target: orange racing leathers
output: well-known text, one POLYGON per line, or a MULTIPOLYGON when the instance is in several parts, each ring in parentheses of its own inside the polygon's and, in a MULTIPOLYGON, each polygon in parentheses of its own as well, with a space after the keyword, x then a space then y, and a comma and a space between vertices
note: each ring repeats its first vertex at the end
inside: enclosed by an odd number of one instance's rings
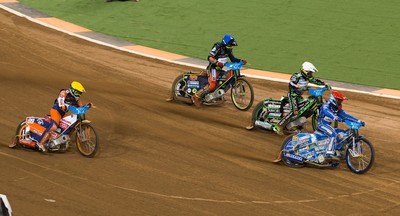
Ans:
POLYGON ((52 107, 50 111, 51 118, 53 119, 56 124, 57 128, 59 124, 62 117, 63 118, 68 111, 68 107, 71 106, 83 106, 82 102, 79 99, 79 97, 74 96, 69 89, 65 90, 66 89, 62 89, 59 94, 52 107))

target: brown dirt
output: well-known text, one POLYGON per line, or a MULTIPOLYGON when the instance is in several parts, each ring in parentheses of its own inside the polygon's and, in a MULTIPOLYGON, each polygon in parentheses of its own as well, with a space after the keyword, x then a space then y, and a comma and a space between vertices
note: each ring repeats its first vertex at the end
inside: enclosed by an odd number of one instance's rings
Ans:
MULTIPOLYGON (((244 130, 252 111, 244 112, 236 110, 230 101, 219 107, 205 107, 198 109, 184 104, 164 101, 168 96, 171 84, 175 77, 190 68, 149 59, 93 44, 37 25, 17 16, 0 11, 0 86, 1 98, 0 165, 1 169, 0 192, 7 195, 16 215, 230 215, 286 215, 294 213, 312 215, 400 215, 399 128, 400 114, 398 108, 400 101, 350 93, 346 93, 350 100, 345 103, 345 110, 366 121, 367 125, 362 131, 374 144, 376 152, 376 164, 366 175, 356 175, 349 171, 344 163, 337 169, 321 169, 311 168, 293 169, 271 162, 277 155, 283 138, 275 134, 258 130, 250 131, 244 130), (87 114, 100 135, 101 153, 93 159, 84 158, 74 149, 64 154, 45 154, 7 148, 17 124, 27 116, 42 116, 48 112, 60 88, 66 88, 73 79, 82 82, 87 90, 82 100, 94 102, 98 107, 87 114)), ((254 86, 256 96, 255 103, 266 97, 278 98, 286 92, 286 85, 260 80, 249 79, 254 86)))

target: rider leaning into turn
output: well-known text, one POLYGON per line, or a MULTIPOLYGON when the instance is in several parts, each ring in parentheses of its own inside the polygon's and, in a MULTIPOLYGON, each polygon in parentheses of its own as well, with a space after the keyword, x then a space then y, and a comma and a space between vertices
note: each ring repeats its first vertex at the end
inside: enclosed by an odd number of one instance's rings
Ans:
POLYGON ((334 160, 340 160, 335 154, 335 150, 337 134, 336 130, 331 126, 331 122, 337 121, 341 122, 345 120, 355 121, 354 122, 358 121, 361 125, 365 125, 365 123, 350 115, 345 112, 342 108, 342 102, 348 99, 343 94, 337 91, 332 91, 329 100, 322 105, 320 109, 320 115, 318 121, 318 128, 317 130, 321 132, 325 135, 329 137, 329 144, 326 153, 325 158, 330 158, 334 160))
POLYGON ((310 82, 317 85, 327 85, 327 88, 330 89, 329 85, 322 81, 314 77, 313 78, 313 73, 318 72, 317 68, 313 64, 309 62, 304 62, 301 67, 300 71, 293 74, 290 79, 289 86, 289 91, 287 95, 289 100, 290 112, 279 121, 277 125, 273 126, 273 130, 282 136, 282 130, 286 125, 291 117, 295 115, 298 110, 298 105, 303 99, 302 95, 307 89, 308 83, 310 82))
MULTIPOLYGON (((60 120, 66 115, 68 111, 70 106, 78 107, 83 106, 83 104, 80 100, 81 95, 85 92, 86 92, 83 86, 80 82, 74 81, 72 81, 68 89, 61 89, 58 96, 50 110, 50 114, 51 118, 54 122, 53 126, 50 129, 50 138, 57 138, 60 132, 59 128, 58 130, 60 124, 60 120)), ((49 139, 44 139, 44 144, 49 139)), ((90 105, 92 105, 91 102, 90 105)))
POLYGON ((76 81, 73 81, 68 89, 61 89, 58 96, 50 110, 50 118, 47 120, 50 121, 50 126, 45 130, 43 138, 37 143, 31 140, 21 139, 20 142, 28 146, 33 146, 37 145, 38 149, 45 152, 44 144, 51 138, 57 138, 59 134, 58 128, 61 120, 65 115, 68 111, 69 106, 83 106, 82 102, 80 101, 80 97, 85 90, 82 84, 76 81), (24 143, 29 142, 31 143, 24 143))
POLYGON ((238 45, 236 41, 231 35, 227 34, 223 37, 222 42, 215 43, 210 52, 208 56, 209 65, 207 66, 208 80, 208 84, 204 88, 193 94, 192 99, 193 103, 198 107, 200 106, 200 99, 204 97, 208 93, 216 88, 217 82, 218 77, 228 72, 223 70, 222 70, 229 57, 231 62, 238 62, 242 61, 244 65, 248 61, 235 58, 232 51, 233 47, 238 45))

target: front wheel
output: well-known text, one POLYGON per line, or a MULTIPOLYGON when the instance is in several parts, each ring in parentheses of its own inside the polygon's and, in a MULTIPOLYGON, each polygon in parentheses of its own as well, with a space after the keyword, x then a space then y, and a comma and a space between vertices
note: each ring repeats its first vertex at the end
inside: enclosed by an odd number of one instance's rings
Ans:
POLYGON ((291 159, 290 156, 294 158, 301 158, 298 156, 296 156, 296 153, 292 145, 292 141, 293 135, 289 135, 283 142, 281 148, 281 153, 280 157, 283 163, 287 166, 294 168, 300 168, 305 166, 306 165, 302 162, 296 161, 295 159, 291 159))
POLYGON ((231 98, 233 103, 236 108, 242 111, 246 111, 252 106, 254 99, 254 92, 251 84, 245 79, 241 77, 239 77, 236 81, 232 87, 231 92, 231 98))
POLYGON ((95 156, 99 149, 99 143, 97 134, 95 130, 90 124, 85 123, 76 128, 76 143, 78 151, 84 156, 87 157, 91 158, 95 156))
POLYGON ((346 161, 347 165, 351 171, 357 174, 361 174, 365 173, 372 167, 374 160, 375 156, 374 149, 371 143, 365 138, 360 138, 355 140, 355 142, 350 144, 346 151, 346 161))

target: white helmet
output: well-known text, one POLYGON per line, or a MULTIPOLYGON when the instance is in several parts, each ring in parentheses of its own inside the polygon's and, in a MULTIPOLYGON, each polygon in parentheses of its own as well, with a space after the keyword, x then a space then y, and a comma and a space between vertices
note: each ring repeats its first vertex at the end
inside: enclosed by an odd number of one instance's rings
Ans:
POLYGON ((305 73, 311 72, 312 73, 318 72, 317 68, 311 63, 309 62, 305 62, 302 64, 301 71, 305 73))

